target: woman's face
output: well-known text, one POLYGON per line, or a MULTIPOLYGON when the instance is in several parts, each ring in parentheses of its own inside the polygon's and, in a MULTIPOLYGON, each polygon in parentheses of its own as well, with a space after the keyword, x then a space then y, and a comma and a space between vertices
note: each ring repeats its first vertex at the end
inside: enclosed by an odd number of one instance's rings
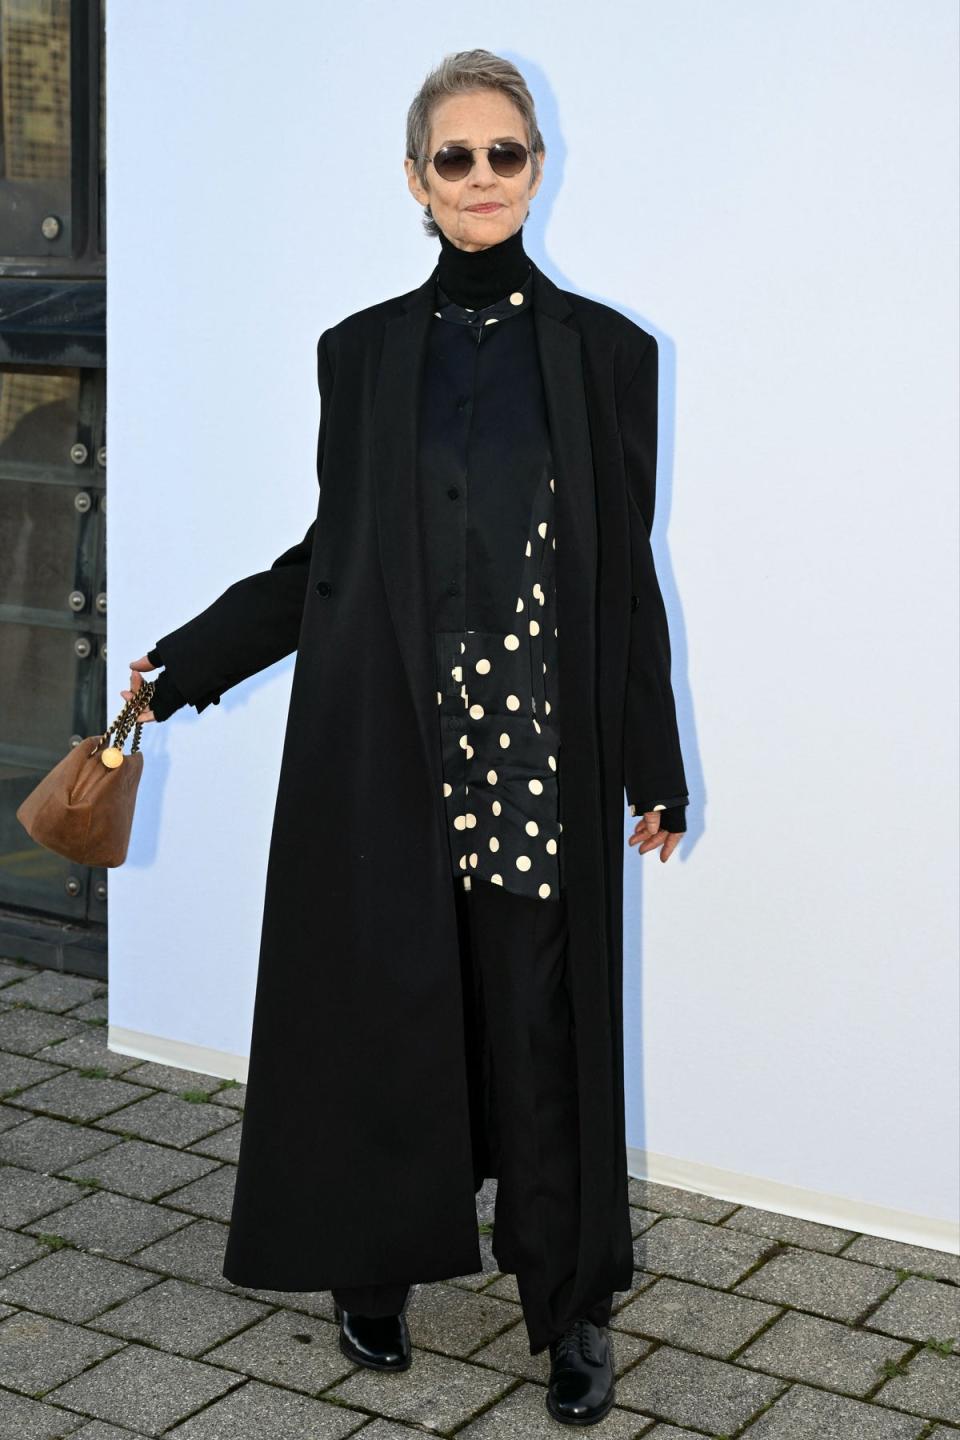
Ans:
MULTIPOLYGON (((430 205, 433 218, 450 241, 461 249, 473 252, 504 240, 517 231, 526 219, 529 202, 540 186, 543 166, 535 182, 531 184, 531 156, 517 176, 501 177, 490 168, 486 149, 474 151, 474 166, 462 181, 443 180, 429 162, 426 168, 426 189, 418 183, 412 159, 405 158, 408 186, 420 205, 430 205)), ((509 98, 498 90, 480 89, 444 98, 434 106, 427 154, 431 156, 443 145, 456 143, 468 147, 492 145, 495 141, 508 139, 529 144, 521 112, 509 98)))

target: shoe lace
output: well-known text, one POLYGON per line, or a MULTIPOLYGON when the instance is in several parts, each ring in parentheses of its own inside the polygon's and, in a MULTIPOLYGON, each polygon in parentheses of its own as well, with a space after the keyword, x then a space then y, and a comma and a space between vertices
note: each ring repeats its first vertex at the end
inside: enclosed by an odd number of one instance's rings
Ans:
POLYGON ((598 1331, 586 1316, 575 1319, 565 1332, 556 1341, 555 1359, 562 1362, 574 1356, 581 1356, 592 1363, 600 1363, 602 1357, 594 1346, 594 1338, 598 1331))

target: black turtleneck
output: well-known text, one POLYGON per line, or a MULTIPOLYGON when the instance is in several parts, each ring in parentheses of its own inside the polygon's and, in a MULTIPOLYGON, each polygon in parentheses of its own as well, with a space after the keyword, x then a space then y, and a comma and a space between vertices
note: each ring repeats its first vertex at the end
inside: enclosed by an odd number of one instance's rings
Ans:
POLYGON ((477 309, 496 302, 511 291, 519 289, 529 274, 530 260, 523 248, 522 226, 509 237, 483 249, 469 252, 459 248, 441 231, 439 236, 441 247, 438 265, 438 281, 445 294, 457 304, 470 309, 477 309))

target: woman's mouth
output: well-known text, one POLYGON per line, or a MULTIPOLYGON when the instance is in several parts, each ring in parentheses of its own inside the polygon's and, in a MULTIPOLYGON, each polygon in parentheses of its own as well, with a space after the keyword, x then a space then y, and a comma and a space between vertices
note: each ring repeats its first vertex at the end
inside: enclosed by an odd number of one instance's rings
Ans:
POLYGON ((498 202, 487 202, 479 204, 473 205, 466 207, 470 212, 477 213, 490 213, 504 207, 498 202))

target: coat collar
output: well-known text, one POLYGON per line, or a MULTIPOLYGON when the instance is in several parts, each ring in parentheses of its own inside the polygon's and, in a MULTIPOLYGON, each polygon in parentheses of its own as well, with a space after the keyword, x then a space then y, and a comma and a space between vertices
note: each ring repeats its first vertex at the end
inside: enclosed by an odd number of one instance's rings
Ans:
MULTIPOLYGON (((417 487, 417 452, 422 370, 435 309, 436 267, 421 285, 398 299, 399 308, 387 313, 377 374, 372 426, 372 453, 375 472, 379 552, 386 595, 418 719, 440 824, 445 825, 432 626, 425 581, 425 549, 417 487)), ((533 313, 555 465, 560 713, 563 718, 565 744, 583 743, 587 754, 595 753, 594 673, 597 560, 596 497, 580 338, 571 304, 564 293, 533 263, 533 313), (562 664, 565 652, 577 660, 562 664)))

